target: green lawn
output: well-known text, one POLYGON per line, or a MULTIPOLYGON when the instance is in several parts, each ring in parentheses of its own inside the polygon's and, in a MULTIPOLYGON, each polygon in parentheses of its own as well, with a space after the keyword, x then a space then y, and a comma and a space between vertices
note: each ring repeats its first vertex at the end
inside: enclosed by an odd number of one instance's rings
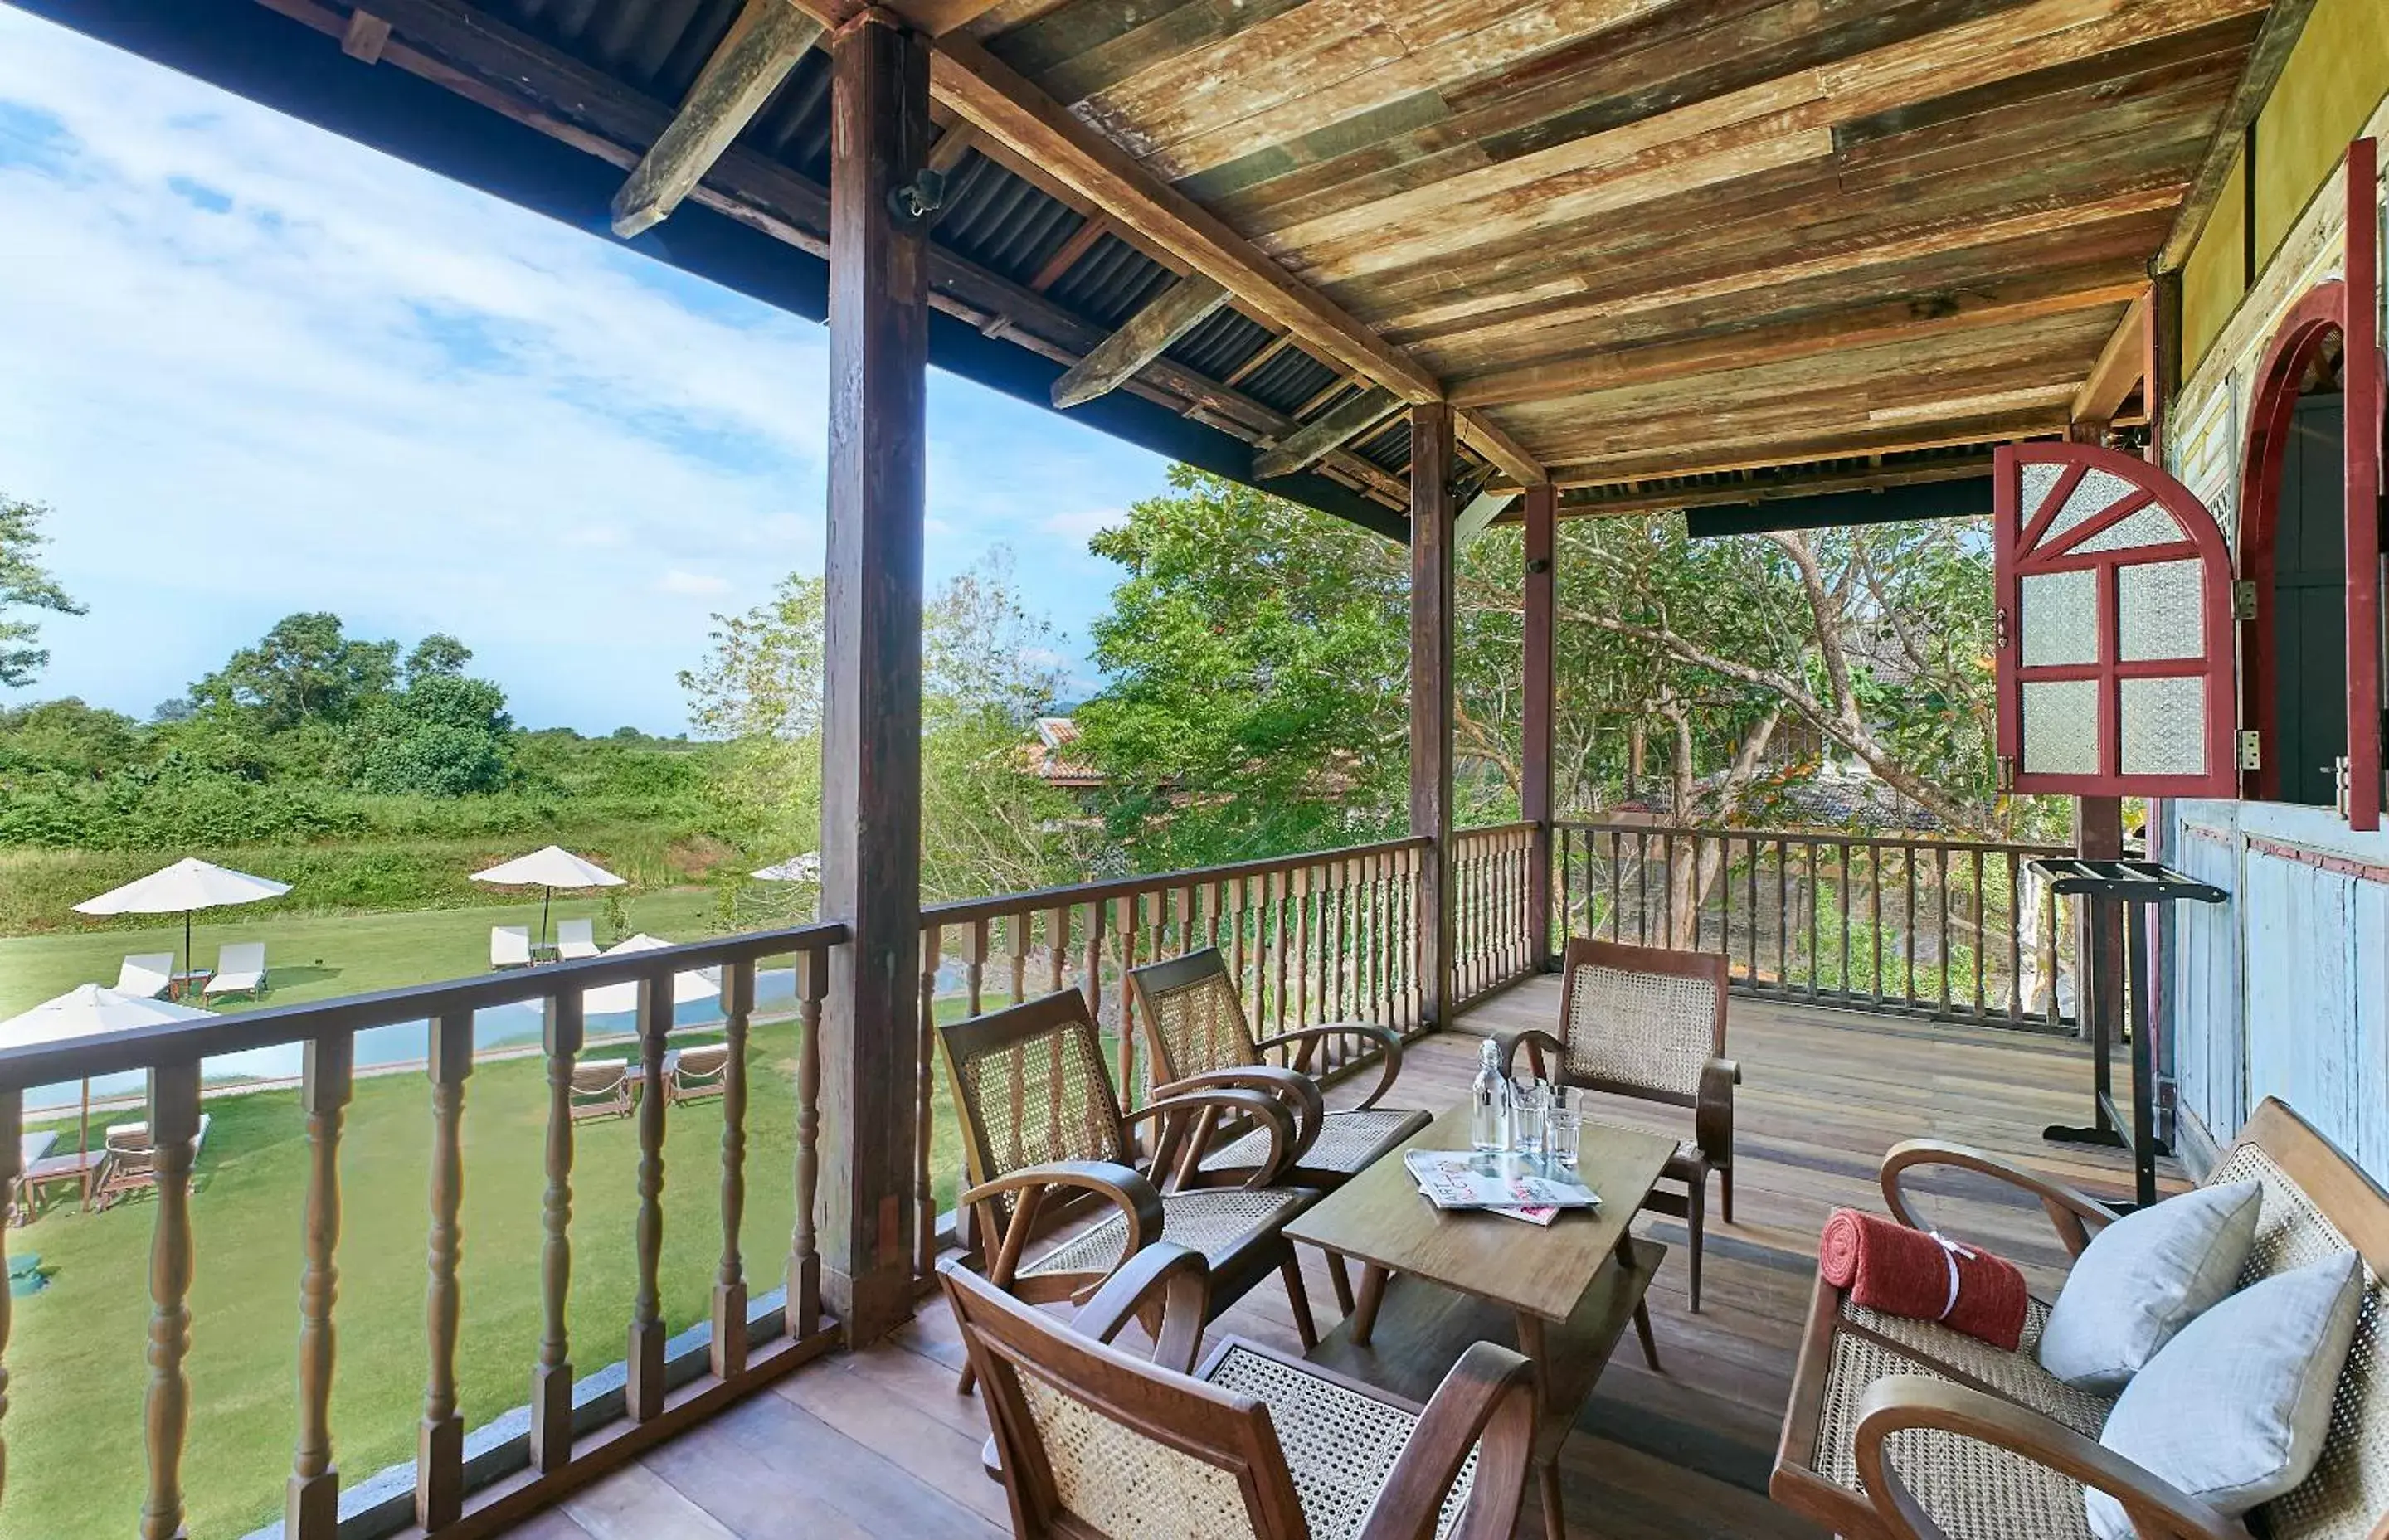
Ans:
MULTIPOLYGON (((304 1142, 302 1118, 290 1092, 211 1098, 213 1122, 196 1177, 190 1436, 184 1471, 194 1536, 238 1535, 276 1516, 295 1432, 294 1372, 304 1142)), ((99 1215, 60 1210, 5 1237, 9 1253, 38 1252, 51 1286, 17 1305, 7 1350, 6 1492, 0 1534, 59 1540, 126 1534, 142 1501, 147 1251, 155 1203, 138 1199, 99 1215)), ((428 1095, 419 1072, 359 1080, 342 1143, 344 1228, 339 1250, 338 1358, 333 1411, 337 1457, 347 1483, 412 1456, 423 1383, 428 1095)), ((478 1064, 466 1089, 460 1382, 468 1426, 525 1402, 540 1330, 538 1264, 545 1099, 542 1062, 532 1058, 478 1064)), ((576 1370, 584 1374, 621 1356, 633 1291, 635 1125, 620 1119, 580 1127, 574 1177, 570 1320, 576 1370)), ((784 1281, 791 1225, 795 1026, 758 1023, 751 1049, 747 1202, 743 1235, 751 1292, 758 1296, 784 1281)), ((672 1109, 666 1149, 663 1313, 675 1333, 705 1317, 721 1245, 719 1103, 672 1109)), ((941 1094, 935 1144, 939 1206, 951 1204, 958 1143, 941 1094)))
MULTIPOLYGON (((193 951, 200 966, 211 966, 222 942, 263 940, 267 946, 272 1003, 302 1002, 485 973, 490 927, 500 924, 539 925, 540 905, 535 901, 477 908, 325 916, 245 915, 239 908, 211 911, 193 929, 193 951)), ((0 1020, 89 981, 113 986, 125 955, 182 950, 183 928, 178 918, 155 927, 0 937, 0 1020)), ((632 926, 671 940, 696 940, 714 929, 715 897, 708 889, 673 889, 645 893, 627 901, 632 926)), ((601 899, 558 897, 550 917, 595 919, 601 943, 611 941, 601 899)))

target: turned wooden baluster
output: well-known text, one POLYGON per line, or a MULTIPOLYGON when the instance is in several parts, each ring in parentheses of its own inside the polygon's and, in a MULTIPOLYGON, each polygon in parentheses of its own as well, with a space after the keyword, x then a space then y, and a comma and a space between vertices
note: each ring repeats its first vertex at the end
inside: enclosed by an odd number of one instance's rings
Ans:
POLYGON ((429 1359, 417 1445, 416 1508, 420 1527, 432 1532, 455 1521, 462 1510, 464 1424, 458 1406, 456 1359, 461 1314, 459 1278, 463 1183, 462 1123, 465 1084, 472 1067, 474 1013, 466 1010, 433 1019, 429 1029, 428 1075, 431 1085, 432 1146, 428 1191, 430 1218, 428 1240, 427 1335, 429 1359))
MULTIPOLYGON (((1313 897, 1317 886, 1315 871, 1305 866, 1289 873, 1289 897, 1294 909, 1292 1025, 1297 1028, 1308 1025, 1310 1019, 1314 929, 1312 919, 1313 897)), ((1311 1043, 1306 1043, 1297 1060, 1297 1067, 1307 1069, 1313 1055, 1311 1043)))
POLYGON ((798 1047, 794 1166, 794 1216, 785 1306, 788 1335, 800 1341, 819 1330, 821 1290, 815 1211, 819 1169, 821 1059, 819 1034, 822 1003, 827 989, 828 958, 823 950, 807 949, 795 958, 795 990, 798 1006, 800 1038, 798 1047))
POLYGON ((1016 1005, 1024 1002, 1026 998, 1028 960, 1032 940, 1033 913, 1025 911, 1007 916, 1004 923, 1004 943, 1008 972, 1008 1003, 1016 1005))
POLYGON ((341 1033, 305 1044, 301 1095, 310 1160, 302 1218, 303 1259, 300 1285, 298 1360, 299 1433, 286 1495, 284 1532, 287 1540, 331 1540, 337 1532, 339 1477, 333 1459, 329 1410, 335 1356, 334 1308, 338 1279, 335 1254, 341 1223, 338 1152, 346 1107, 352 1097, 353 1035, 341 1033))
POLYGON ((641 1086, 636 1119, 639 1156, 636 1170, 637 1204, 634 1235, 636 1280, 626 1349, 626 1404, 630 1418, 638 1422, 661 1415, 665 1398, 665 1329, 660 1307, 660 1270, 663 1233, 664 1145, 666 1103, 663 1061, 673 1015, 674 977, 670 973, 639 980, 637 1019, 641 1086))
POLYGON ((1118 900, 1120 965, 1118 998, 1118 1071, 1122 1110, 1132 1111, 1140 1099, 1136 1072, 1136 1035, 1133 1028, 1134 999, 1129 974, 1138 963, 1137 954, 1144 908, 1143 897, 1132 895, 1118 900))
POLYGON ((926 1278, 933 1275, 938 1248, 935 1203, 932 1187, 934 1124, 933 1103, 936 1044, 935 991, 941 961, 942 931, 936 925, 924 925, 921 933, 920 980, 914 1097, 914 1114, 916 1126, 914 1178, 916 1220, 913 1263, 916 1276, 926 1278))
POLYGON ((990 922, 981 917, 962 928, 962 942, 965 970, 965 983, 969 1014, 974 1017, 983 1012, 986 965, 990 945, 990 922))
POLYGON ((747 1060, 750 1019, 755 1000, 755 962, 744 959, 722 967, 721 995, 727 1054, 723 1071, 721 1205, 722 1247, 714 1291, 711 1317, 711 1368, 715 1377, 727 1379, 744 1370, 747 1358, 747 1291, 740 1242, 745 1196, 746 1124, 748 1095, 747 1060))
POLYGON ((190 1315, 186 1305, 194 1261, 188 1199, 199 1114, 199 1072, 197 1063, 155 1067, 149 1074, 149 1116, 158 1203, 154 1225, 150 1268, 151 1309, 145 1426, 149 1483, 139 1523, 143 1540, 179 1540, 185 1534, 180 1469, 188 1420, 188 1382, 183 1368, 189 1345, 190 1315))
POLYGON ((543 1473, 561 1470, 570 1462, 572 1437, 572 1370, 567 1317, 570 1275, 569 1227, 574 1139, 571 1102, 572 1076, 584 1037, 583 996, 574 991, 550 998, 545 1004, 543 1043, 548 1095, 542 1223, 541 1271, 543 1326, 537 1362, 531 1376, 530 1447, 532 1467, 543 1473))
MULTIPOLYGON (((11 1088, 0 1090, 0 1264, 6 1264, 8 1213, 17 1200, 16 1184, 21 1174, 22 1090, 11 1088)), ((11 1323, 11 1305, 7 1291, 0 1288, 0 1507, 5 1507, 6 1467, 5 1432, 8 1379, 6 1364, 6 1348, 11 1323)))

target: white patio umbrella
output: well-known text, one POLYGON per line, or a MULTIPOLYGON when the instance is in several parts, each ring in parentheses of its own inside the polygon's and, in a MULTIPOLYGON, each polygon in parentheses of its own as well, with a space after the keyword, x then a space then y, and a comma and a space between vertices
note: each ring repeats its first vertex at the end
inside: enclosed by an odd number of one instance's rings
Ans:
POLYGON ((94 915, 182 912, 185 922, 183 973, 192 972, 191 941, 192 914, 196 910, 247 903, 279 897, 289 892, 289 885, 221 867, 188 857, 149 875, 73 906, 75 911, 94 915))
POLYGON ((807 852, 753 872, 751 875, 754 879, 768 882, 813 882, 820 879, 821 859, 818 852, 807 852))
POLYGON ((542 886, 543 903, 539 942, 545 945, 549 907, 554 891, 624 885, 625 880, 570 852, 554 845, 469 876, 470 880, 498 886, 542 886))
MULTIPOLYGON (((584 1014, 609 1014, 634 1012, 638 1005, 638 983, 624 982, 594 987, 583 992, 584 1014)), ((680 972, 674 975, 672 996, 674 1005, 719 998, 720 984, 718 968, 680 972)), ((607 956, 668 948, 674 944, 641 932, 606 949, 607 956)))
MULTIPOLYGON (((170 1001, 132 997, 96 984, 85 984, 0 1024, 0 1048, 15 1048, 102 1036, 160 1024, 211 1017, 214 1012, 170 1001)), ((88 1153, 90 1084, 87 1075, 82 1082, 79 1149, 88 1153)))

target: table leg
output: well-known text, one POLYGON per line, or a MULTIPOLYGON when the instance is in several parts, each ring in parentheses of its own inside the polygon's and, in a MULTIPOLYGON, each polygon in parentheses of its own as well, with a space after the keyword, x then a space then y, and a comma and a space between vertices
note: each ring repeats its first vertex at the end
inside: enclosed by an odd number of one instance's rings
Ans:
POLYGON ((1566 1540, 1556 1453, 1547 1459, 1539 1463, 1536 1475, 1546 1540, 1566 1540))
POLYGON ((1387 1269, 1375 1264, 1366 1264, 1363 1268, 1355 1312, 1352 1320, 1351 1342, 1358 1346, 1369 1345, 1389 1274, 1387 1269))
MULTIPOLYGON (((1516 1312, 1514 1317, 1519 1352, 1531 1361, 1538 1424, 1557 1411, 1550 1404, 1544 1320, 1527 1312, 1516 1312)), ((1548 1458, 1536 1462, 1535 1474, 1547 1540, 1565 1540, 1556 1459, 1556 1447, 1548 1458)))
POLYGON ((1538 1418, 1551 1410, 1547 1397, 1546 1353, 1543 1322, 1539 1317, 1525 1312, 1518 1312, 1514 1315, 1519 1352, 1532 1361, 1538 1418))
POLYGON ((1648 1367, 1654 1371, 1659 1371, 1660 1368, 1653 1330, 1645 1303, 1638 1300, 1634 1312, 1634 1324, 1648 1367))
POLYGON ((1339 1312, 1347 1317, 1353 1313, 1355 1303, 1348 1265, 1343 1254, 1327 1250, 1324 1254, 1332 1286, 1339 1312))

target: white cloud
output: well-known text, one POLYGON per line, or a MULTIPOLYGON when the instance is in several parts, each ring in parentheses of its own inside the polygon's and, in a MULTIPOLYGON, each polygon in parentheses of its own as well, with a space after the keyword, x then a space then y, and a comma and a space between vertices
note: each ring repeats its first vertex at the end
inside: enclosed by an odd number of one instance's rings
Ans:
POLYGON ((1102 531, 1117 528, 1126 523, 1129 515, 1126 508, 1093 508, 1054 513, 1043 519, 1040 526, 1043 532, 1082 544, 1102 531))
POLYGON ((713 598, 731 592, 734 587, 727 579, 712 575, 696 573, 675 568, 666 572, 657 584, 659 592, 682 596, 713 598))

